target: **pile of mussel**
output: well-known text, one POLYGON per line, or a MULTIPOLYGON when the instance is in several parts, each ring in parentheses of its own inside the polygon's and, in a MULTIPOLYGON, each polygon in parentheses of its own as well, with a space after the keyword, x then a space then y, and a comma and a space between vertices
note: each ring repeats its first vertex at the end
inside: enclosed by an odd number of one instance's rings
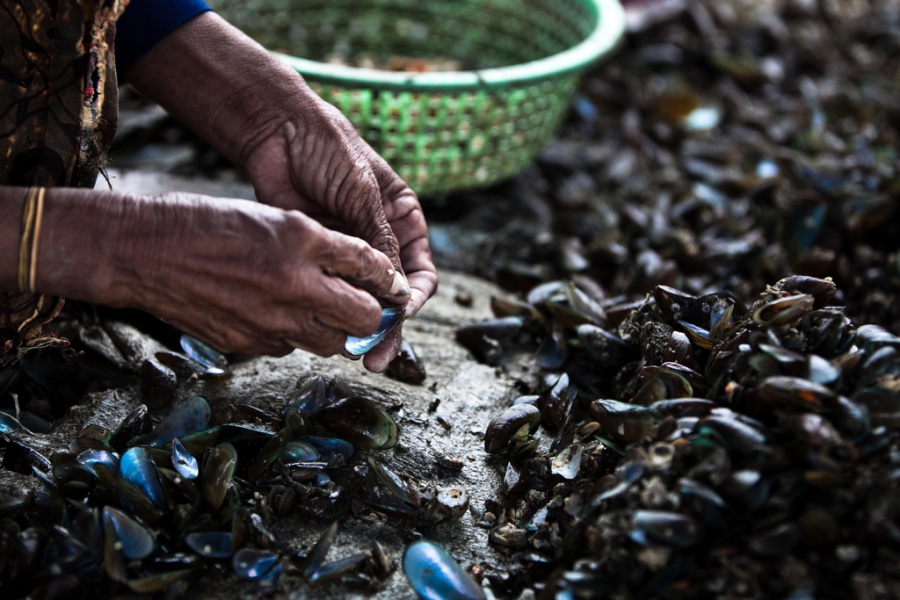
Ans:
MULTIPOLYGON (((294 573, 312 584, 348 577, 372 585, 392 572, 394 565, 376 541, 371 551, 326 564, 325 557, 338 532, 338 518, 359 506, 398 518, 431 522, 458 517, 468 509, 465 489, 412 485, 367 451, 389 448, 399 439, 396 422, 378 402, 354 394, 344 381, 313 376, 297 388, 279 415, 246 404, 212 408, 203 396, 190 397, 155 425, 145 404, 137 407, 113 430, 94 424, 86 426, 68 445, 45 457, 34 446, 32 434, 12 416, 4 414, 0 445, 3 469, 35 477, 41 484, 33 490, 5 493, 0 504, 0 584, 11 597, 30 596, 36 598, 158 592, 176 585, 184 589, 209 569, 230 569, 240 577, 254 581, 259 592, 273 591, 284 571, 294 573), (305 557, 279 545, 270 528, 274 518, 292 515, 309 516, 334 521, 305 557)), ((201 368, 224 370, 224 363, 213 361, 201 368)))
POLYGON ((792 275, 769 287, 749 306, 725 291, 697 296, 659 285, 630 313, 591 297, 590 289, 569 281, 546 284, 531 293, 528 302, 494 301, 495 320, 460 328, 456 338, 482 360, 502 365, 515 350, 532 348, 545 375, 488 425, 484 450, 496 454, 504 472, 504 494, 476 509, 494 544, 517 554, 521 570, 486 574, 495 591, 518 595, 524 590, 541 598, 652 597, 832 597, 881 598, 900 585, 895 566, 900 554, 900 338, 875 325, 856 326, 831 300, 836 290, 833 281, 792 275))

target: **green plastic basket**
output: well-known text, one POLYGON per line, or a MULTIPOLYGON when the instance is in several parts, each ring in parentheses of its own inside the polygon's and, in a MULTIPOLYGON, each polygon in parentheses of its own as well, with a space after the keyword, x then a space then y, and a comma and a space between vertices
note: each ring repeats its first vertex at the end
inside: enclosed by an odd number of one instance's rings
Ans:
POLYGON ((360 133, 422 197, 488 185, 509 177, 528 165, 554 134, 564 116, 581 73, 614 50, 624 31, 624 13, 617 0, 213 0, 212 5, 225 17, 302 74, 316 92, 344 113, 360 133), (325 63, 326 56, 337 54, 351 59, 364 52, 384 60, 396 55, 427 59, 455 59, 468 69, 464 71, 414 73, 385 71, 325 63))

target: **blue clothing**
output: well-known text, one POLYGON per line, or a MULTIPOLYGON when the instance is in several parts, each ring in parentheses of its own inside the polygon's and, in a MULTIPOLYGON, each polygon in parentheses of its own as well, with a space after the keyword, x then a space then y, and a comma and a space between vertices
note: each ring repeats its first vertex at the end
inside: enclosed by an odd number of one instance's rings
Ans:
POLYGON ((116 24, 115 48, 117 71, 122 79, 122 75, 142 56, 165 37, 190 19, 212 9, 204 0, 131 0, 116 24))

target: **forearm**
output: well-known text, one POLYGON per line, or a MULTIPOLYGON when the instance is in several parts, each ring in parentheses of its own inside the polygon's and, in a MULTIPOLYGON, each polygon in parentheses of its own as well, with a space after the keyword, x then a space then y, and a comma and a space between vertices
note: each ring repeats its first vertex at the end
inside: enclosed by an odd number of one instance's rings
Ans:
MULTIPOLYGON (((125 213, 138 209, 139 198, 118 193, 69 188, 48 188, 45 195, 36 260, 35 287, 38 292, 121 307, 129 303, 135 275, 130 269, 131 253, 148 250, 134 224, 137 219, 125 213), (120 240, 129 240, 129 244, 122 244, 120 240)), ((0 288, 6 291, 17 290, 23 208, 28 188, 0 186, 0 201, 5 210, 0 212, 0 288)))
POLYGON ((161 105, 171 114, 199 134, 239 167, 243 167, 250 153, 291 115, 302 115, 305 102, 312 100, 312 93, 297 73, 280 62, 262 47, 214 13, 205 13, 190 21, 162 40, 135 63, 126 74, 128 81, 140 91, 161 105))

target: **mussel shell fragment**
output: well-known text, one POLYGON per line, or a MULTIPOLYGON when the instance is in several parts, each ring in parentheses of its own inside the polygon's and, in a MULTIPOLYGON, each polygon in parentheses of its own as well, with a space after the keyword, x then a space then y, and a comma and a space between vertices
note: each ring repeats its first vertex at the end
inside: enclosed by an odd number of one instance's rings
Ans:
POLYGON ((578 475, 580 469, 583 450, 583 444, 576 442, 569 446, 551 460, 551 472, 555 475, 561 476, 565 479, 572 480, 578 475))
POLYGON ((776 327, 786 325, 798 321, 802 316, 811 311, 815 303, 815 298, 807 294, 798 294, 778 298, 754 307, 752 314, 753 321, 763 327, 776 327))

